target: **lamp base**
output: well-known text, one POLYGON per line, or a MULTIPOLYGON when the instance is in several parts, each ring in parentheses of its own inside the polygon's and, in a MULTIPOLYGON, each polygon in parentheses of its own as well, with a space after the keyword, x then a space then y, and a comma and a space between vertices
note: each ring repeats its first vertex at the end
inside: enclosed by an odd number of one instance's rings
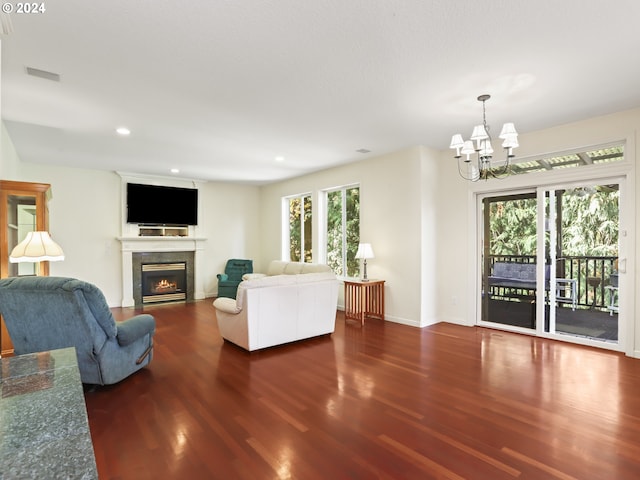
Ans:
POLYGON ((365 257, 363 264, 364 264, 364 271, 363 278, 360 280, 363 282, 368 282, 369 280, 367 276, 367 261, 365 257))

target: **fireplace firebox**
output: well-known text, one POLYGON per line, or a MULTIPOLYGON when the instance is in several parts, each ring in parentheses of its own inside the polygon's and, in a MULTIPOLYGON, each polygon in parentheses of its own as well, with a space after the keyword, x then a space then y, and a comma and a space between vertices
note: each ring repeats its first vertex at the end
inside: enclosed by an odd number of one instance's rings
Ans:
POLYGON ((142 264, 142 304, 151 303, 173 301, 184 301, 187 297, 187 269, 186 262, 178 262, 174 263, 152 263, 142 264))

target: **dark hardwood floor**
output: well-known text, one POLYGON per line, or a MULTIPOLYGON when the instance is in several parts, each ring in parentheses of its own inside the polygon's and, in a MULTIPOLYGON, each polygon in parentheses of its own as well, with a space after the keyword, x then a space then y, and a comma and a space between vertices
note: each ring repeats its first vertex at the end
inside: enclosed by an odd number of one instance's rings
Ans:
MULTIPOLYGON (((221 341, 210 299, 193 303, 147 307, 143 310, 156 316, 155 356, 150 366, 118 384, 84 393, 100 479, 487 479, 640 479, 640 361, 621 354, 497 331, 444 324, 419 329, 373 319, 362 328, 356 323, 346 322, 339 311, 334 335, 251 353, 221 341)), ((133 315, 132 309, 113 309, 118 320, 133 315)))

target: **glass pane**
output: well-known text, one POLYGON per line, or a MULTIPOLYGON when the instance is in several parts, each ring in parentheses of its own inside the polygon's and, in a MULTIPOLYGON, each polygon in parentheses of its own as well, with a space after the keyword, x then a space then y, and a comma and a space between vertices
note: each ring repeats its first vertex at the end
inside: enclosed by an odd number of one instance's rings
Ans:
POLYGON ((293 198, 289 200, 289 256, 290 261, 301 261, 301 198, 293 198))
POLYGON ((486 198, 483 202, 484 232, 483 259, 483 274, 482 321, 535 329, 536 296, 537 202, 535 193, 486 198))
POLYGON ((355 258, 360 240, 359 223, 359 187, 352 187, 334 191, 327 193, 327 263, 338 276, 355 277, 359 276, 359 260, 355 258))
POLYGON ((304 261, 308 263, 312 262, 312 203, 311 196, 307 196, 303 198, 304 208, 304 222, 303 226, 304 242, 304 261))
MULTIPOLYGON (((511 168, 511 174, 524 174, 533 172, 573 168, 595 165, 607 164, 624 160, 624 145, 615 145, 594 150, 581 151, 574 153, 562 155, 558 155, 536 159, 529 159, 522 161, 515 160, 511 168)), ((500 169, 492 169, 497 172, 500 169)))
MULTIPOLYGON (((8 252, 10 253, 16 245, 26 238, 28 232, 36 231, 36 199, 32 196, 27 196, 9 195, 7 212, 8 218, 8 252)), ((9 276, 36 275, 38 264, 30 262, 25 262, 21 263, 9 263, 9 276)))
POLYGON ((557 293, 550 303, 554 308, 546 310, 545 331, 565 334, 614 343, 618 343, 618 278, 619 186, 615 184, 603 185, 586 185, 569 189, 546 192, 551 205, 555 205, 555 212, 546 212, 551 222, 550 229, 557 240, 550 243, 553 255, 548 256, 551 272, 551 289, 557 293))
POLYGON ((344 275, 344 270, 343 251, 342 247, 343 243, 343 225, 342 202, 342 191, 334 191, 327 194, 327 263, 333 270, 336 274, 340 276, 344 275))
POLYGON ((360 261, 355 258, 360 240, 359 219, 359 187, 355 187, 346 190, 346 244, 347 266, 347 277, 359 277, 360 261))

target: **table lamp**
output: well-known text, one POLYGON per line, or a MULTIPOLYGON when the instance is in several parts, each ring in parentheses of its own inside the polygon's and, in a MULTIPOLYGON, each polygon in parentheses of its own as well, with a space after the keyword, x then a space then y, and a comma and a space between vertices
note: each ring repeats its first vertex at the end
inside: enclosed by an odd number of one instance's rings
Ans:
POLYGON ((359 259, 363 259, 363 263, 364 271, 362 281, 368 281, 367 272, 367 259, 374 258, 374 253, 372 247, 370 243, 360 243, 357 250, 355 258, 359 259))

